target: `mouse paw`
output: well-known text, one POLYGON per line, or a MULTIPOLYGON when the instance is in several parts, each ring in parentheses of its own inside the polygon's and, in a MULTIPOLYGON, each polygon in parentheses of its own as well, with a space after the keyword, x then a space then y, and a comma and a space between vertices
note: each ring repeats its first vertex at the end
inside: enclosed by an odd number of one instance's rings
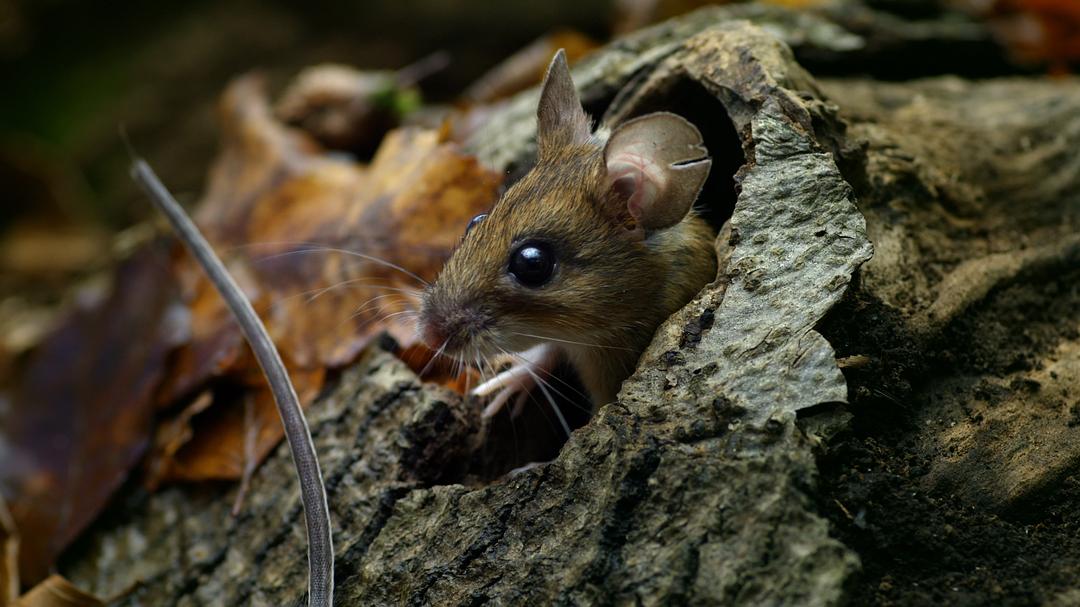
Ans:
POLYGON ((511 398, 517 397, 512 412, 515 416, 524 404, 529 394, 537 385, 540 377, 551 374, 558 363, 557 351, 551 345, 539 345, 514 356, 513 365, 476 387, 471 393, 475 396, 484 397, 494 395, 481 414, 485 418, 490 418, 499 412, 511 398))

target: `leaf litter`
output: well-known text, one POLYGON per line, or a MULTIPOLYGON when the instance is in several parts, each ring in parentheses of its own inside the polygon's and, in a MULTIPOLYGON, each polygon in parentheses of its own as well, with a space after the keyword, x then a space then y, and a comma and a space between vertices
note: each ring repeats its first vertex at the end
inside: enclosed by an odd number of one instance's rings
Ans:
MULTIPOLYGON (((42 343, 4 393, 11 401, 0 412, 0 492, 7 500, 21 537, 20 570, 26 583, 41 581, 58 555, 98 514, 146 453, 141 481, 151 488, 175 481, 236 480, 244 478, 281 441, 283 433, 271 395, 228 310, 194 262, 172 240, 157 239, 131 254, 115 271, 108 295, 72 311, 42 343)), ((208 188, 196 211, 197 221, 259 313, 283 357, 303 406, 311 404, 324 386, 328 372, 348 364, 373 338, 386 331, 418 369, 431 360, 417 339, 410 314, 423 283, 432 280, 460 238, 468 219, 492 206, 503 176, 483 167, 439 130, 408 127, 389 132, 368 166, 328 154, 311 138, 274 117, 259 77, 243 77, 230 86, 221 101, 222 151, 212 166, 208 188)), ((428 378, 461 390, 467 381, 444 366, 433 365, 428 378)))

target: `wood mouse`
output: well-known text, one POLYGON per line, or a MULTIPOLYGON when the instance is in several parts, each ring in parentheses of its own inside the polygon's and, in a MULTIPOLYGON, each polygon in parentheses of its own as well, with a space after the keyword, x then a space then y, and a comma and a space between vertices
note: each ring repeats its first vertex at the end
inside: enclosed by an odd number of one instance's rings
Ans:
POLYGON ((652 113, 593 133, 572 81, 562 49, 553 58, 542 85, 537 114, 538 161, 532 170, 507 190, 488 213, 472 219, 461 242, 436 279, 422 294, 418 330, 431 349, 471 364, 510 355, 514 365, 472 391, 479 396, 495 395, 484 412, 490 417, 515 393, 522 401, 535 384, 545 390, 542 378, 565 360, 577 371, 594 409, 614 400, 623 380, 630 375, 659 325, 691 299, 716 276, 715 231, 691 210, 712 166, 698 129, 683 118, 667 112, 652 113))

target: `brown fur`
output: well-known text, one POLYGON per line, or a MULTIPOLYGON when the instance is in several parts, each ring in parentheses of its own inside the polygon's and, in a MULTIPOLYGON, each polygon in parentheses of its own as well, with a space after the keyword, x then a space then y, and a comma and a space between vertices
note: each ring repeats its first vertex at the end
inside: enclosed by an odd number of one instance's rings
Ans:
POLYGON ((538 164, 498 201, 487 218, 473 227, 424 296, 419 323, 429 343, 468 362, 510 352, 520 352, 541 343, 552 343, 575 366, 596 407, 612 400, 660 323, 689 301, 716 273, 712 228, 689 210, 708 172, 709 164, 697 129, 676 115, 659 113, 628 122, 606 142, 590 134, 588 120, 577 97, 562 50, 555 55, 543 84, 538 109, 538 164), (508 272, 511 255, 520 244, 533 239, 542 240, 554 249, 557 264, 550 281, 538 289, 520 285, 508 272), (652 198, 636 198, 638 217, 628 209, 628 195, 613 184, 608 155, 617 161, 652 162, 652 170, 662 172, 652 198), (671 226, 646 231, 646 226, 671 226))
POLYGON ((691 213, 675 226, 649 234, 643 240, 630 237, 623 221, 614 220, 606 210, 614 206, 607 191, 600 191, 604 183, 603 148, 592 142, 551 152, 495 205, 488 217, 469 232, 425 297, 422 319, 442 318, 462 311, 469 320, 458 328, 465 333, 452 342, 452 350, 470 361, 475 353, 488 357, 503 350, 518 352, 543 341, 514 334, 523 333, 597 345, 593 348, 556 342, 579 372, 596 406, 614 399, 621 381, 633 371, 636 361, 660 323, 686 303, 715 275, 714 233, 704 221, 691 213), (554 245, 558 264, 551 282, 538 290, 518 285, 507 272, 510 254, 518 244, 538 236, 554 245))

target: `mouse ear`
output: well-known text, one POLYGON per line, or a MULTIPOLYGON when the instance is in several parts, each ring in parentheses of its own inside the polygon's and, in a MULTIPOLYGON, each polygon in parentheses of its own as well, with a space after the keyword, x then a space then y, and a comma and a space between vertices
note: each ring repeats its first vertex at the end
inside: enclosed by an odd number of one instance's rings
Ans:
POLYGON ((564 50, 560 49, 552 59, 542 85, 537 113, 537 134, 539 153, 542 157, 563 146, 584 143, 590 139, 590 127, 588 118, 583 109, 571 78, 564 50))
POLYGON ((711 162, 698 129, 682 117, 666 112, 658 112, 631 120, 619 126, 609 138, 604 152, 607 174, 607 185, 614 200, 625 208, 616 210, 621 214, 628 212, 638 226, 646 230, 662 229, 677 224, 686 216, 701 190, 710 170, 711 162))

